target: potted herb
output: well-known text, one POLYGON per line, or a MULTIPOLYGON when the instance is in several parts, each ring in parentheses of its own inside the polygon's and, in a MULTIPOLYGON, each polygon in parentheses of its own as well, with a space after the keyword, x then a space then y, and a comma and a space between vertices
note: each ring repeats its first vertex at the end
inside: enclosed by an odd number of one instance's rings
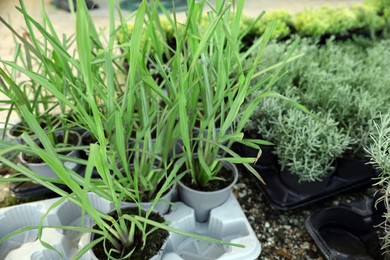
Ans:
MULTIPOLYGON (((260 50, 255 56, 255 62, 248 68, 243 68, 243 61, 253 53, 253 48, 242 54, 239 53, 241 44, 240 21, 243 3, 239 3, 236 10, 231 10, 231 6, 222 1, 217 3, 215 12, 210 13, 204 27, 199 27, 192 22, 202 15, 204 3, 192 3, 189 7, 190 12, 194 17, 186 22, 180 30, 174 27, 176 37, 184 40, 176 41, 176 50, 171 62, 171 72, 164 76, 164 80, 175 95, 169 95, 178 112, 174 116, 179 118, 178 127, 182 144, 183 153, 178 155, 178 161, 186 165, 180 170, 188 175, 179 184, 179 191, 182 200, 193 197, 182 194, 186 189, 183 181, 188 178, 189 185, 202 189, 201 193, 211 187, 213 182, 224 182, 225 177, 230 180, 226 183, 221 185, 224 194, 214 205, 208 206, 201 205, 202 209, 195 208, 197 221, 203 222, 207 220, 210 209, 221 204, 227 199, 231 189, 237 178, 236 167, 231 163, 241 163, 260 179, 260 175, 248 164, 256 160, 256 157, 250 158, 241 158, 230 149, 233 142, 242 142, 242 129, 257 105, 261 102, 263 97, 279 95, 270 90, 277 76, 264 79, 261 83, 249 88, 255 70, 261 59, 262 52, 270 37, 273 28, 268 29, 263 38, 254 43, 260 50), (246 96, 263 87, 260 95, 244 106, 246 96), (221 174, 225 168, 226 175, 221 174), (235 120, 241 118, 240 122, 235 120)), ((256 148, 261 141, 247 139, 246 143, 256 148)), ((209 195, 216 197, 217 191, 213 191, 209 195)), ((196 203, 186 202, 192 207, 196 207, 196 203)), ((212 200, 204 198, 202 204, 212 200)), ((276 75, 281 71, 278 67, 276 75)))
MULTIPOLYGON (((338 157, 347 149, 350 142, 347 135, 337 128, 338 124, 332 117, 330 113, 326 114, 320 113, 314 114, 295 109, 286 101, 268 98, 258 108, 252 117, 250 124, 247 125, 246 130, 254 132, 256 134, 260 134, 275 144, 274 152, 277 156, 278 162, 281 168, 280 176, 287 186, 301 193, 311 193, 319 191, 326 188, 330 175, 335 169, 335 159, 338 157), (312 185, 315 183, 319 185, 312 185)), ((296 91, 292 88, 286 95, 293 99, 299 101, 299 97, 296 96, 296 91)))
MULTIPOLYGON (((134 172, 125 177, 133 178, 132 186, 123 185, 122 180, 114 177, 123 165, 125 173, 130 169, 126 152, 144 152, 140 145, 130 149, 126 146, 129 135, 122 134, 130 121, 122 120, 126 113, 134 110, 131 102, 136 84, 136 70, 139 60, 137 56, 133 55, 129 62, 130 66, 128 84, 125 95, 118 99, 120 103, 116 102, 114 80, 102 80, 101 75, 94 73, 93 61, 99 64, 109 79, 112 72, 113 48, 107 48, 105 63, 99 63, 99 59, 92 55, 92 41, 89 37, 91 32, 88 23, 89 16, 84 2, 79 0, 77 16, 77 35, 76 39, 79 59, 75 59, 63 52, 61 57, 78 66, 80 70, 81 78, 85 80, 86 93, 72 96, 75 101, 82 101, 89 104, 88 111, 78 102, 74 104, 59 92, 55 93, 62 105, 70 107, 84 126, 97 138, 97 144, 91 144, 88 160, 77 160, 86 166, 85 175, 81 176, 64 165, 63 160, 76 161, 69 157, 58 154, 50 139, 40 125, 35 117, 26 106, 27 101, 20 96, 16 98, 15 102, 29 126, 34 131, 42 146, 41 148, 27 133, 21 134, 26 145, 15 145, 5 142, 1 142, 1 154, 13 151, 28 151, 35 154, 44 160, 58 174, 59 180, 50 179, 37 175, 22 165, 16 164, 2 156, 0 160, 5 164, 17 170, 32 180, 49 188, 62 197, 55 205, 68 200, 81 207, 94 220, 94 226, 76 227, 79 231, 96 233, 96 235, 74 258, 78 258, 87 253, 96 257, 109 258, 113 257, 120 258, 134 256, 140 249, 142 255, 148 259, 159 251, 165 240, 153 241, 149 238, 152 234, 161 233, 167 234, 168 230, 183 235, 190 235, 195 238, 215 242, 239 246, 232 243, 227 243, 211 238, 207 238, 171 228, 167 224, 163 219, 154 217, 153 208, 167 188, 171 186, 178 170, 181 166, 176 164, 174 170, 163 179, 162 187, 152 199, 152 206, 147 210, 143 210, 143 206, 138 206, 129 212, 122 209, 123 199, 130 193, 134 194, 134 201, 137 205, 141 205, 140 194, 140 184, 142 180, 149 181, 138 169, 150 167, 152 163, 141 167, 140 163, 145 162, 147 157, 135 153, 134 172), (113 203, 115 213, 109 214, 98 210, 94 208, 88 196, 89 190, 113 203), (52 183, 64 183, 72 191, 68 193, 58 188, 52 183), (102 99, 96 99, 94 89, 98 88, 92 82, 100 82, 99 89, 104 95, 98 96, 102 99), (149 250, 146 246, 151 242, 156 250, 151 254, 146 255, 144 249, 149 250), (91 179, 93 167, 97 170, 101 179, 91 179), (94 253, 99 245, 104 247, 100 249, 101 255, 94 253), (110 135, 106 137, 107 129, 115 129, 115 134, 109 130, 110 135), (141 158, 138 162, 137 157, 141 158)), ((148 2, 144 0, 136 16, 136 24, 143 22, 148 2)), ((149 135, 139 134, 144 141, 143 147, 149 146, 146 136, 150 135, 151 128, 144 125, 141 129, 149 135)), ((132 38, 132 48, 137 49, 140 45, 140 35, 132 38)), ((15 234, 19 234, 32 227, 27 227, 12 233, 1 239, 3 241, 15 234)), ((41 80, 43 88, 49 89, 53 86, 50 80, 41 80)), ((42 240, 42 231, 44 227, 41 223, 38 227, 38 239, 42 240)), ((41 241, 46 247, 55 250, 48 242, 41 241)), ((30 22, 35 22, 23 9, 23 12, 30 22)), ((33 80, 42 79, 38 76, 30 74, 33 80)), ((110 7, 112 11, 115 3, 110 0, 110 7)), ((61 228, 74 230, 74 227, 62 227, 61 228)), ((141 114, 149 110, 137 110, 141 114)), ((111 15, 111 25, 115 18, 111 15)), ((139 92, 143 95, 146 88, 139 92)), ((142 103, 149 99, 141 99, 142 103)))
POLYGON ((272 137, 275 143, 275 149, 281 168, 280 178, 289 187, 302 193, 311 193, 321 191, 327 187, 330 176, 335 170, 335 159, 339 156, 346 150, 349 143, 348 137, 341 131, 337 128, 337 124, 329 115, 317 114, 321 121, 301 111, 289 109, 285 114, 281 114, 272 123, 273 126, 267 136, 272 137))
MULTIPOLYGON (((80 151, 73 148, 81 145, 81 136, 77 132, 73 131, 57 131, 53 134, 55 135, 55 139, 53 144, 56 148, 57 152, 70 157, 80 157, 80 151)), ((32 154, 21 152, 19 155, 20 162, 26 165, 33 171, 39 174, 47 177, 58 178, 57 174, 55 173, 53 169, 38 156, 32 154)), ((76 163, 68 161, 63 162, 67 167, 73 169, 71 170, 77 171, 80 165, 76 163)), ((36 141, 38 144, 39 146, 39 141, 36 141)))

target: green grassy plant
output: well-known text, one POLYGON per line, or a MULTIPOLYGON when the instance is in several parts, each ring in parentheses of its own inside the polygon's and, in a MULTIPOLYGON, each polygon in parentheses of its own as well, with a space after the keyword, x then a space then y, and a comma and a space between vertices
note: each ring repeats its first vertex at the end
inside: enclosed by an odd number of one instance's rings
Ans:
POLYGON ((260 175, 248 164, 257 158, 241 158, 229 148, 233 142, 245 142, 253 147, 258 148, 258 144, 265 142, 260 140, 242 140, 242 130, 257 105, 265 97, 279 95, 271 90, 286 60, 274 67, 275 76, 262 78, 258 84, 250 86, 256 68, 261 61, 264 49, 271 36, 274 23, 267 29, 262 38, 256 41, 253 47, 240 54, 241 41, 243 36, 240 29, 243 6, 241 2, 233 10, 224 0, 217 4, 214 12, 207 13, 206 21, 202 27, 193 21, 204 19, 203 11, 204 5, 195 3, 188 8, 194 10, 192 19, 187 19, 183 29, 178 29, 174 26, 175 36, 182 41, 176 41, 176 51, 170 62, 170 74, 163 75, 166 88, 173 105, 177 108, 178 126, 184 153, 179 156, 179 161, 185 163, 187 171, 191 176, 193 182, 201 186, 207 186, 212 180, 219 179, 218 174, 223 161, 241 163, 260 179, 260 175), (258 89, 260 94, 250 102, 244 105, 245 97, 258 89), (243 66, 245 60, 251 55, 255 58, 252 65, 247 67, 243 66), (219 156, 222 151, 230 156, 219 156))
MULTIPOLYGON (((70 55, 67 46, 62 44, 47 17, 48 31, 31 17, 24 7, 20 9, 27 23, 39 32, 57 56, 52 57, 39 54, 49 63, 44 72, 32 72, 14 62, 1 61, 6 65, 25 75, 31 80, 38 83, 46 91, 52 93, 56 100, 66 111, 71 110, 79 125, 90 132, 98 142, 89 146, 89 160, 72 158, 59 154, 29 108, 29 100, 24 99, 25 95, 15 90, 14 101, 22 116, 41 142, 43 147, 39 147, 28 134, 22 134, 25 145, 15 145, 2 141, 0 150, 2 155, 11 152, 28 152, 36 154, 57 173, 58 179, 39 176, 22 165, 16 164, 5 157, 1 156, 0 161, 21 173, 27 178, 52 190, 62 197, 49 211, 64 201, 68 200, 83 208, 83 212, 88 213, 96 223, 96 229, 77 227, 77 231, 98 233, 100 238, 91 242, 76 255, 76 259, 103 240, 113 245, 114 252, 120 254, 133 248, 135 232, 142 234, 141 244, 145 244, 149 234, 149 226, 186 235, 190 233, 172 229, 165 223, 159 223, 148 219, 154 207, 160 198, 175 182, 181 164, 173 164, 168 160, 171 147, 164 142, 172 142, 163 134, 174 132, 177 120, 175 101, 171 100, 153 79, 146 66, 147 54, 150 46, 141 47, 144 33, 155 47, 162 40, 156 36, 153 28, 158 23, 157 8, 158 0, 149 9, 147 1, 143 1, 135 16, 135 26, 145 30, 136 30, 125 47, 127 53, 132 53, 128 57, 129 68, 124 84, 119 82, 117 73, 123 72, 118 61, 124 56, 116 53, 115 39, 114 0, 109 3, 110 20, 109 27, 109 38, 104 49, 83 0, 77 0, 75 47, 77 55, 70 55), (112 202, 120 218, 116 219, 95 209, 87 195, 91 191, 112 202), (138 204, 138 214, 122 214, 121 203, 125 198, 138 204), (153 193, 152 205, 147 211, 145 216, 142 212, 142 194, 144 190, 153 193), (64 166, 63 160, 75 162, 86 166, 84 177, 64 166), (58 70, 62 66, 72 68, 59 81, 67 86, 67 92, 58 91, 58 70), (58 188, 55 184, 64 184, 72 191, 68 193, 58 188), (93 168, 98 172, 100 179, 91 179, 93 168), (153 131, 156 135, 158 142, 152 142, 153 131), (128 141, 135 132, 135 141, 128 141), (133 166, 129 165, 132 158, 133 166), (55 75, 48 78, 48 74, 55 75)), ((29 229, 39 228, 39 241, 47 248, 55 250, 47 241, 42 241, 41 237, 43 226, 41 222, 37 227, 27 227, 2 238, 1 242, 14 235, 29 229)), ((237 246, 239 245, 191 234, 195 238, 237 246)), ((31 49, 37 52, 40 45, 36 38, 32 38, 33 45, 31 49)), ((14 79, 10 77, 3 83, 12 86, 16 85, 14 79)), ((155 60, 161 61, 162 52, 155 52, 155 60)), ((2 181, 20 181, 15 176, 2 181)), ((176 91, 173 85, 167 85, 168 91, 176 91)), ((58 227, 66 230, 73 227, 58 227)), ((196 11, 190 10, 188 15, 196 11)), ((5 69, 3 75, 8 75, 5 69)), ((81 149, 86 147, 72 148, 81 149)))

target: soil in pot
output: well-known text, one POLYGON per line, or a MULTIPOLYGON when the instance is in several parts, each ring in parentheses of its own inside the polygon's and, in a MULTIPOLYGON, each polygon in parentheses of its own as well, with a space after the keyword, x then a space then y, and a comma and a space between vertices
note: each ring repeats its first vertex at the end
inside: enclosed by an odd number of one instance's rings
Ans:
POLYGON ((97 143, 97 139, 88 131, 85 131, 81 136, 81 142, 82 146, 88 146, 88 148, 83 149, 82 153, 81 151, 81 155, 84 159, 88 159, 88 155, 90 151, 89 149, 90 144, 92 144, 97 143))
MULTIPOLYGON (((124 248, 122 254, 112 254, 111 257, 120 258, 126 255, 134 249, 134 251, 130 258, 137 260, 148 260, 159 253, 162 247, 169 235, 168 231, 162 229, 158 229, 148 235, 146 244, 144 248, 143 248, 142 234, 138 229, 135 233, 135 238, 134 245, 128 248, 124 248)), ((92 248, 94 255, 99 259, 107 259, 107 256, 105 252, 104 245, 109 253, 110 249, 114 249, 113 245, 107 241, 105 246, 104 244, 104 240, 92 248)), ((165 221, 163 217, 156 213, 152 212, 149 216, 149 219, 157 222, 162 223, 165 221)), ((122 214, 129 214, 138 215, 138 208, 130 208, 128 209, 122 210, 122 214)), ((147 225, 146 232, 148 232, 154 228, 153 226, 147 225)), ((94 234, 91 240, 99 238, 99 235, 94 234)), ((116 211, 112 216, 116 219, 119 219, 116 211)), ((127 222, 128 227, 130 226, 130 222, 131 221, 127 222)), ((144 217, 146 212, 142 212, 144 217)))
POLYGON ((23 123, 21 122, 17 124, 12 127, 9 132, 11 136, 16 137, 14 138, 20 137, 23 133, 24 132, 27 130, 23 123))
MULTIPOLYGON (((216 191, 221 190, 227 187, 233 182, 234 178, 234 174, 232 170, 224 167, 222 167, 218 175, 218 177, 223 178, 223 180, 215 180, 211 181, 205 186, 199 185, 193 182, 190 174, 186 174, 181 180, 182 183, 188 187, 195 190, 202 191, 216 191)), ((184 167, 183 170, 184 172, 184 167)))
POLYGON ((208 220, 211 210, 225 203, 231 194, 233 185, 237 182, 238 175, 238 171, 235 165, 231 163, 227 162, 223 162, 223 168, 220 169, 218 176, 226 179, 215 183, 212 183, 215 181, 211 181, 205 186, 198 186, 193 184, 192 181, 187 179, 189 177, 186 177, 186 180, 180 180, 178 184, 179 197, 184 203, 194 209, 195 213, 195 217, 196 221, 201 222, 205 222, 208 220), (187 182, 189 186, 184 183, 187 182))
MULTIPOLYGON (((77 146, 79 143, 79 137, 75 134, 70 132, 69 134, 68 143, 66 146, 70 147, 71 146, 77 146)), ((26 155, 24 154, 22 155, 24 160, 29 163, 43 163, 43 161, 40 157, 36 156, 26 155)), ((64 142, 64 137, 63 135, 59 135, 58 137, 57 135, 57 141, 60 145, 61 144, 64 142)), ((60 154, 65 155, 69 153, 70 152, 63 152, 60 154)), ((40 142, 39 144, 40 148, 43 148, 43 146, 40 142)))
MULTIPOLYGON (((8 136, 12 139, 18 139, 23 133, 27 131, 28 134, 31 135, 34 133, 21 121, 19 121, 19 122, 12 126, 9 130, 8 136)), ((45 122, 41 121, 39 123, 42 129, 46 128, 47 124, 45 122)))
POLYGON ((82 136, 82 144, 84 145, 88 145, 92 144, 97 143, 97 139, 92 135, 91 134, 90 132, 85 132, 82 136))

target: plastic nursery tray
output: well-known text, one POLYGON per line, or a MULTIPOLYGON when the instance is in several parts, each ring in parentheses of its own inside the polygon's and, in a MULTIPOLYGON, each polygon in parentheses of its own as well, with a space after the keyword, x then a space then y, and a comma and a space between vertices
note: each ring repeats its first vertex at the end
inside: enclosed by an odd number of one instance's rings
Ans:
POLYGON ((337 166, 335 172, 330 177, 326 187, 322 187, 318 189, 311 189, 310 193, 305 190, 296 190, 285 184, 280 176, 281 173, 279 167, 275 165, 264 167, 255 165, 254 167, 265 181, 266 185, 262 184, 256 179, 258 185, 265 195, 271 206, 279 210, 293 210, 324 199, 344 192, 353 189, 369 185, 372 183, 372 178, 376 177, 378 174, 372 167, 362 164, 362 168, 352 170, 351 174, 341 174, 341 170, 344 171, 341 167, 337 166))
MULTIPOLYGON (((232 193, 230 198, 222 205, 212 210, 208 222, 198 224, 195 220, 194 210, 181 202, 174 203, 171 207, 171 211, 165 216, 166 220, 171 222, 171 227, 240 244, 245 245, 245 248, 240 248, 210 243, 171 233, 167 241, 165 251, 160 255, 163 260, 220 259, 256 259, 260 253, 261 247, 257 238, 235 197, 232 193)), ((51 228, 44 228, 42 240, 47 242, 55 248, 62 256, 56 252, 43 247, 37 239, 37 230, 26 231, 9 239, 0 246, 0 259, 8 260, 13 259, 21 260, 26 259, 71 259, 79 251, 79 246, 90 234, 83 234, 73 231, 51 228)), ((19 205, 7 208, 0 209, 0 220, 2 224, 0 231, 0 239, 6 235, 22 227, 38 225, 41 218, 47 210, 57 199, 50 199, 37 202, 19 205)), ((51 211, 42 223, 49 226, 70 226, 91 225, 91 221, 87 216, 82 223, 81 209, 73 203, 66 201, 51 211)), ((110 211, 112 204, 94 194, 90 194, 90 199, 95 207, 104 212, 110 211)), ((84 255, 82 259, 91 259, 90 255, 84 255)))
POLYGON ((377 226, 381 221, 381 217, 384 212, 383 208, 373 209, 373 198, 366 198, 345 206, 333 206, 318 211, 309 216, 306 221, 306 226, 307 230, 314 240, 320 250, 326 259, 341 260, 353 259, 366 260, 380 260, 385 258, 381 251, 381 246, 379 237, 381 237, 383 231, 377 226))

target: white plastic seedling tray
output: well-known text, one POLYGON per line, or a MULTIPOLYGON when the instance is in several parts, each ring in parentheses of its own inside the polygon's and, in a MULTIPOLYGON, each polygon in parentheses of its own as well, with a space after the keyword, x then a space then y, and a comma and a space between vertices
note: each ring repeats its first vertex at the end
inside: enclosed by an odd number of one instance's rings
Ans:
MULTIPOLYGON (((170 222, 172 227, 182 230, 244 245, 246 248, 241 248, 211 243, 176 234, 170 234, 162 258, 164 260, 198 260, 219 259, 224 260, 243 259, 248 260, 257 258, 261 250, 260 244, 254 232, 235 197, 232 193, 228 200, 222 205, 211 211, 209 220, 205 223, 199 223, 195 221, 194 210, 181 202, 174 202, 169 213, 165 215, 166 220, 170 222)), ((74 231, 64 230, 56 228, 43 228, 42 240, 55 248, 58 252, 45 248, 38 239, 38 230, 27 231, 11 238, 0 245, 0 259, 11 260, 17 260, 30 259, 35 260, 58 259, 71 259, 78 252, 80 243, 87 235, 74 231)), ((20 228, 28 226, 37 226, 48 209, 57 199, 51 199, 0 209, 0 238, 20 228)), ((45 226, 81 226, 92 221, 87 217, 82 218, 82 213, 79 207, 70 202, 66 202, 51 210, 43 222, 45 226)), ((90 194, 90 198, 95 207, 104 212, 108 212, 112 207, 111 203, 102 199, 94 194, 90 194)), ((83 259, 89 259, 86 255, 83 259)))

